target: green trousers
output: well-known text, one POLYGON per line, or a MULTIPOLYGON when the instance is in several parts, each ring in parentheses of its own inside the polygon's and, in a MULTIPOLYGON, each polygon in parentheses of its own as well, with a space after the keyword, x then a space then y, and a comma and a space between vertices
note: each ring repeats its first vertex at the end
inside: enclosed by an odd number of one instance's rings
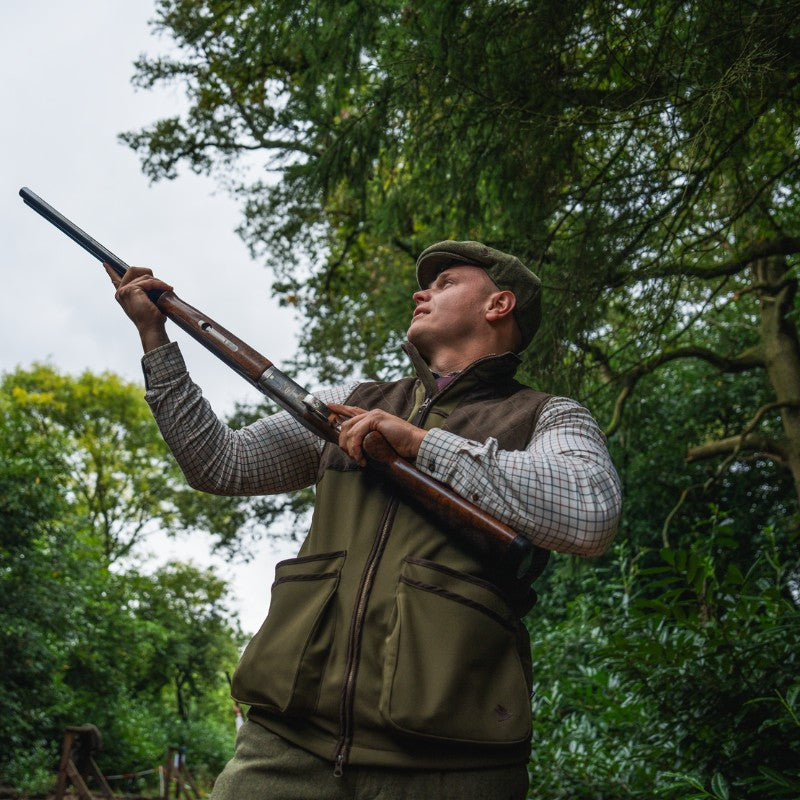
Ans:
POLYGON ((332 763, 291 744, 252 721, 245 721, 238 734, 234 756, 217 779, 210 800, 526 800, 528 788, 527 766, 523 765, 491 769, 434 771, 419 771, 357 766, 346 766, 342 777, 334 777, 332 763))

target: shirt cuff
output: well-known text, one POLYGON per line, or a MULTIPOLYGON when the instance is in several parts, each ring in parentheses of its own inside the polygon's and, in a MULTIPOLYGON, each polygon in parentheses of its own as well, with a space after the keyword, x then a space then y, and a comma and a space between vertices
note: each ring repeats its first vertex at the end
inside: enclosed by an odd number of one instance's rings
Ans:
POLYGON ((415 461, 417 468, 434 478, 442 482, 447 482, 452 476, 459 453, 463 450, 465 439, 459 435, 437 428, 428 431, 421 443, 415 461))
POLYGON ((150 391, 165 386, 186 372, 186 365, 177 343, 172 341, 152 350, 144 355, 141 360, 146 389, 150 391))

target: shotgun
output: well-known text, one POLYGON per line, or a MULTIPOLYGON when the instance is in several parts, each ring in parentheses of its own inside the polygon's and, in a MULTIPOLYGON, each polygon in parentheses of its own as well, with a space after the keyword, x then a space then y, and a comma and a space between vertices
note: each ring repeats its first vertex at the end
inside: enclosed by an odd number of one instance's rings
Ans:
MULTIPOLYGON (((369 467, 383 477, 405 501, 423 511, 470 547, 482 558, 498 586, 521 612, 527 611, 536 599, 530 583, 545 569, 548 553, 439 482, 416 469, 411 463, 400 457, 380 433, 373 431, 364 438, 363 448, 369 467)), ((151 290, 148 295, 162 313, 246 380, 288 412, 300 423, 324 440, 338 445, 339 427, 330 408, 276 367, 265 357, 203 313, 182 300, 172 291, 151 290)), ((127 264, 61 214, 28 188, 23 187, 19 193, 25 203, 100 261, 107 263, 121 278, 129 268, 127 264)))

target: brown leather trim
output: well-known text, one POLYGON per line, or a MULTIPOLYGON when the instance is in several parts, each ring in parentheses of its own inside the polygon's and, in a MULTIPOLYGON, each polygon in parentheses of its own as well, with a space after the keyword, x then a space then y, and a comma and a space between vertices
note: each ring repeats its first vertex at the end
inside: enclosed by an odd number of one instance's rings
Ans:
POLYGON ((471 599, 437 586, 404 576, 400 576, 400 582, 420 590, 428 592, 447 599, 473 609, 482 613, 510 631, 514 631, 514 625, 508 620, 482 604, 471 599))

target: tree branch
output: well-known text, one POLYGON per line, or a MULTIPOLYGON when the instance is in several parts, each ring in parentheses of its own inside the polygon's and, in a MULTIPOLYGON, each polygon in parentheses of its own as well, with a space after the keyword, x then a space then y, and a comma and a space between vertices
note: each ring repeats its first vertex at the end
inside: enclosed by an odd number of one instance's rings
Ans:
POLYGON ((711 278, 737 274, 749 266, 752 262, 762 258, 780 255, 789 255, 800 252, 800 237, 781 237, 777 239, 762 240, 745 249, 739 257, 721 263, 710 267, 692 267, 680 264, 667 265, 658 269, 657 273, 662 276, 673 275, 679 275, 703 278, 711 278))
POLYGON ((615 432, 620 424, 625 405, 634 388, 641 378, 655 371, 658 367, 675 360, 686 358, 696 358, 707 362, 722 372, 735 373, 746 371, 764 366, 764 360, 758 348, 751 348, 734 357, 725 357, 708 348, 687 346, 660 353, 636 365, 623 379, 623 386, 616 400, 611 421, 604 432, 609 436, 615 432))
POLYGON ((593 358, 598 364, 603 382, 607 384, 613 383, 618 378, 611 366, 610 359, 606 353, 597 345, 582 338, 575 342, 578 347, 593 358))
POLYGON ((723 455, 727 455, 732 459, 743 450, 761 453, 780 463, 785 463, 786 454, 785 449, 779 441, 765 435, 752 433, 750 434, 741 434, 690 448, 686 456, 686 461, 690 463, 723 455))
POLYGON ((785 407, 800 407, 800 402, 772 402, 759 408, 753 418, 739 435, 692 448, 688 452, 686 457, 687 463, 726 454, 727 458, 718 466, 713 475, 703 482, 692 485, 683 490, 678 501, 666 517, 662 530, 662 540, 664 548, 669 546, 668 529, 673 518, 691 492, 700 489, 707 491, 742 450, 761 453, 783 465, 787 459, 786 449, 780 441, 764 435, 751 433, 754 428, 767 412, 785 407))
POLYGON ((715 478, 726 468, 741 450, 760 452, 782 464, 788 460, 788 452, 782 441, 760 434, 756 434, 752 432, 756 426, 766 414, 772 411, 784 408, 800 408, 800 401, 777 401, 763 405, 758 409, 753 417, 740 434, 712 442, 689 449, 686 458, 689 463, 723 454, 728 456, 716 471, 715 478))

